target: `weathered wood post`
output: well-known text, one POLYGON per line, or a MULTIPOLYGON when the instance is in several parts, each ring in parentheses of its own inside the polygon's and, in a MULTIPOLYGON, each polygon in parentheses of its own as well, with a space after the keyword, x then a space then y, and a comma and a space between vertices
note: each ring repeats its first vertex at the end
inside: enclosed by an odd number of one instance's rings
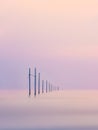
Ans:
POLYGON ((38 73, 38 94, 40 94, 40 73, 38 73))
POLYGON ((31 69, 29 67, 29 96, 31 96, 31 69))
POLYGON ((50 93, 51 91, 51 83, 50 85, 50 93))
POLYGON ((44 80, 42 80, 42 93, 44 93, 44 80))
POLYGON ((47 86, 48 84, 46 79, 46 81, 46 94, 48 91, 47 86))
POLYGON ((52 83, 51 85, 51 93, 52 91, 52 83))
POLYGON ((50 91, 50 82, 49 84, 49 93, 50 91))
POLYGON ((34 96, 36 96, 36 67, 34 70, 34 96))
POLYGON ((58 89, 59 92, 59 85, 57 89, 58 89))

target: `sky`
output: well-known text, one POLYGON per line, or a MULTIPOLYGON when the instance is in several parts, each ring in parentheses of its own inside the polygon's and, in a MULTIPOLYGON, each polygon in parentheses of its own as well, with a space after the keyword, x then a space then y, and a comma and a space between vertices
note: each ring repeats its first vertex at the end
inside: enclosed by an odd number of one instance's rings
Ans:
MULTIPOLYGON (((28 68, 31 67, 32 73, 35 66, 37 67, 37 72, 41 72, 41 79, 46 79, 54 84, 67 89, 98 89, 98 35, 98 0, 0 0, 0 89, 11 89, 23 89, 28 87, 28 68)), ((32 80, 33 83, 33 77, 32 80)))

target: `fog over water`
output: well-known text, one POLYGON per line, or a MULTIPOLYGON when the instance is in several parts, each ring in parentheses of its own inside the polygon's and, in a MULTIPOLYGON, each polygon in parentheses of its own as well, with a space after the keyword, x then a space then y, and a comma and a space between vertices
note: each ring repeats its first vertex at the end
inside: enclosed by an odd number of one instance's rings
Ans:
POLYGON ((98 91, 94 90, 71 90, 54 92, 46 94, 43 94, 36 97, 33 97, 33 93, 31 97, 32 98, 29 98, 26 91, 19 90, 15 91, 6 91, 2 90, 0 93, 0 130, 50 130, 97 130, 98 128, 98 91))

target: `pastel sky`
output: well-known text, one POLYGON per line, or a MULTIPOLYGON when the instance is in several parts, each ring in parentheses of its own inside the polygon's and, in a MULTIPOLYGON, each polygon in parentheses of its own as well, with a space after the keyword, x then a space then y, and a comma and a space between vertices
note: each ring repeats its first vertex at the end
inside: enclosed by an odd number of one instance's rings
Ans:
POLYGON ((98 88, 98 0, 0 0, 0 88, 26 88, 28 84, 28 68, 31 67, 33 73, 33 68, 36 66, 41 75, 43 79, 47 79, 55 84, 59 85, 62 87, 74 89, 79 88, 90 88, 98 88))

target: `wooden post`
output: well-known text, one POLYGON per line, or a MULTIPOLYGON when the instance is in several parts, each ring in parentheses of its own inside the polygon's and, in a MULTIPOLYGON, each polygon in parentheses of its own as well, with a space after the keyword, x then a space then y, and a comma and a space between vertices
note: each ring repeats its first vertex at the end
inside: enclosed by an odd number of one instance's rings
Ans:
POLYGON ((46 94, 48 92, 47 87, 47 79, 46 82, 46 94))
POLYGON ((36 96, 36 67, 34 70, 34 96, 36 96))
POLYGON ((51 85, 51 93, 52 91, 52 83, 51 85))
POLYGON ((59 88, 58 86, 58 90, 59 92, 59 88))
POLYGON ((51 93, 51 88, 52 88, 50 83, 50 91, 51 93))
POLYGON ((31 69, 29 67, 29 96, 31 96, 31 69))
POLYGON ((40 73, 38 73, 38 94, 40 94, 40 73))
POLYGON ((42 93, 44 93, 44 80, 42 80, 42 93))
POLYGON ((49 93, 50 91, 50 82, 49 84, 49 93))

